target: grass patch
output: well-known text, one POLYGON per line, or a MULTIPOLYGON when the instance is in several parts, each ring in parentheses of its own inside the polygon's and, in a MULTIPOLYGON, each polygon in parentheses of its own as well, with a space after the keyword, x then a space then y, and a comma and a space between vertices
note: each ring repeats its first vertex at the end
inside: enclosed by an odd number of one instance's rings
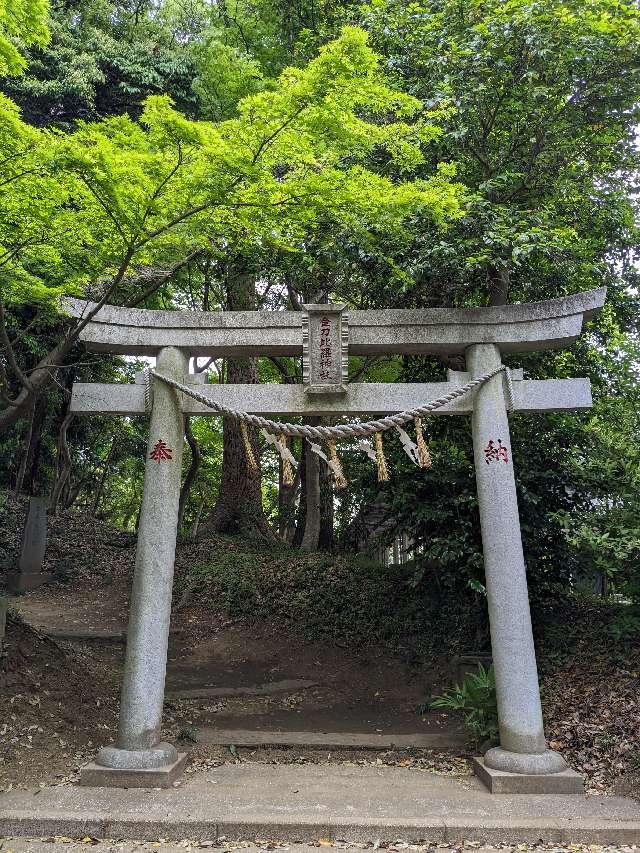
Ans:
POLYGON ((255 546, 230 537, 220 537, 210 559, 192 564, 182 582, 190 585, 199 600, 230 615, 249 615, 273 618, 295 625, 309 639, 328 639, 343 645, 382 644, 395 651, 416 652, 416 643, 424 654, 430 645, 429 617, 423 592, 410 584, 412 574, 406 567, 396 566, 383 567, 360 555, 302 554, 285 547, 266 549, 264 543, 255 546))

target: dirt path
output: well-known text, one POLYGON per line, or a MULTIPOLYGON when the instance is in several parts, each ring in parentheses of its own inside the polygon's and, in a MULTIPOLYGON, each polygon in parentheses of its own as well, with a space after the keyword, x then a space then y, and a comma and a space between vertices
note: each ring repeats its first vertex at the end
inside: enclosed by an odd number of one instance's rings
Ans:
MULTIPOLYGON (((174 613, 170 640, 163 736, 189 744, 206 731, 247 730, 258 732, 291 732, 387 734, 456 733, 457 725, 443 713, 417 713, 435 686, 447 678, 445 665, 415 670, 377 647, 359 651, 329 642, 309 642, 294 628, 268 620, 248 618, 231 619, 206 607, 185 604, 174 613)), ((135 544, 103 524, 67 516, 52 525, 45 569, 64 574, 64 578, 11 601, 27 623, 55 641, 24 640, 14 628, 13 647, 14 670, 0 687, 0 710, 8 721, 0 779, 11 784, 66 782, 97 747, 114 739, 117 727, 118 698, 124 655, 129 593, 135 557, 135 544)), ((222 746, 207 745, 205 735, 194 751, 194 761, 234 760, 222 746)), ((265 749, 257 752, 267 761, 298 761, 301 751, 265 749)), ((195 559, 190 546, 182 546, 181 561, 195 559)), ((308 760, 326 760, 326 754, 310 752, 308 760)))
MULTIPOLYGON (((198 739, 200 731, 241 730, 264 732, 359 733, 371 735, 450 734, 452 747, 459 746, 459 724, 441 712, 417 713, 428 697, 433 684, 444 676, 440 670, 416 671, 375 648, 357 652, 333 644, 309 642, 290 628, 251 618, 229 619, 222 614, 194 607, 181 610, 174 619, 169 651, 166 725, 170 736, 198 739)), ((115 699, 122 671, 127 611, 128 579, 125 575, 106 584, 82 583, 46 586, 13 601, 27 623, 58 638, 66 635, 77 639, 62 644, 99 668, 115 699)))
MULTIPOLYGON (((280 626, 249 619, 228 620, 221 614, 192 610, 178 615, 170 646, 167 682, 168 696, 198 695, 207 700, 217 693, 218 702, 191 703, 199 725, 219 728, 288 731, 412 733, 429 729, 454 731, 455 727, 444 713, 417 713, 428 697, 432 684, 442 673, 410 671, 400 660, 382 654, 378 648, 358 653, 327 643, 311 643, 280 626), (272 684, 275 688, 275 695, 259 695, 272 684), (278 690, 278 684, 291 682, 291 689, 278 690), (244 696, 233 695, 239 690, 247 691, 244 696), (298 683, 309 685, 300 690, 298 683)), ((79 636, 88 653, 112 668, 116 681, 123 662, 124 644, 102 644, 99 639, 109 637, 117 640, 126 630, 126 592, 122 583, 104 589, 41 588, 13 602, 28 623, 53 636, 79 636), (87 640, 93 631, 97 641, 87 640)))

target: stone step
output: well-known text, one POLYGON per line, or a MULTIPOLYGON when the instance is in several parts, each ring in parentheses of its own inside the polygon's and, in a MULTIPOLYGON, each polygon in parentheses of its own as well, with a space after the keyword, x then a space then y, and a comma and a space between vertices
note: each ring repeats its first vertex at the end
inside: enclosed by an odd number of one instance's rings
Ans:
POLYGON ((466 739, 464 733, 440 732, 421 732, 408 734, 382 733, 364 733, 301 731, 287 731, 223 729, 205 727, 198 730, 198 742, 203 744, 243 747, 287 747, 305 749, 354 749, 371 750, 404 749, 418 748, 423 749, 454 748, 458 749, 464 746, 466 739))
POLYGON ((291 693, 319 686, 317 682, 303 679, 283 679, 285 680, 254 685, 230 687, 200 687, 184 689, 168 689, 167 698, 182 699, 206 699, 226 697, 249 696, 262 696, 291 693))
MULTIPOLYGON (((60 640, 82 642, 92 642, 113 643, 117 644, 126 643, 127 637, 127 633, 126 628, 118 630, 94 627, 74 628, 58 626, 54 627, 39 626, 34 624, 33 627, 41 633, 55 640, 60 640)), ((184 632, 180 629, 170 629, 170 636, 174 637, 179 634, 184 632)))
POLYGON ((87 628, 77 629, 62 627, 49 627, 45 628, 39 627, 40 632, 53 639, 71 641, 92 641, 108 643, 122 643, 126 642, 126 630, 114 630, 95 628, 87 628))

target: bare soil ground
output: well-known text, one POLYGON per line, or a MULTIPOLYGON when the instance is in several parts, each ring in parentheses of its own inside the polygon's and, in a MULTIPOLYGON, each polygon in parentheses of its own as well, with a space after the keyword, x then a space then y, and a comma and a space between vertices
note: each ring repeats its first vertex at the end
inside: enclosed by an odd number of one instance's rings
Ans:
MULTIPOLYGON (((6 722, 0 744, 0 785, 66 784, 101 745, 116 737, 119 687, 125 648, 118 638, 126 629, 129 591, 136 545, 106 526, 70 516, 52 525, 47 561, 49 571, 64 560, 66 578, 10 601, 20 618, 9 620, 3 679, 0 683, 0 713, 6 722), (99 639, 59 639, 93 631, 99 639)), ((354 651, 329 643, 310 642, 289 627, 250 617, 231 619, 196 603, 180 606, 172 619, 167 686, 167 694, 179 689, 248 687, 292 679, 310 681, 315 686, 278 695, 221 697, 214 700, 167 699, 164 724, 166 737, 180 740, 192 750, 191 767, 239 760, 250 751, 197 744, 198 728, 344 732, 392 732, 459 731, 459 723, 441 712, 417 713, 434 683, 444 677, 438 666, 415 670, 379 648, 354 651)), ((349 751, 299 751, 287 749, 251 749, 251 760, 268 762, 313 761, 372 761, 429 768, 442 767, 442 772, 469 772, 465 758, 435 751, 387 751, 380 756, 349 751)), ((177 560, 188 563, 195 551, 212 545, 182 545, 177 560)))
POLYGON ((98 743, 113 736, 116 725, 115 685, 112 670, 83 650, 67 648, 34 631, 19 620, 10 617, 7 627, 0 680, 0 786, 63 781, 86 760, 98 743))
MULTIPOLYGON (((122 647, 109 643, 55 641, 35 632, 19 620, 10 619, 6 640, 4 673, 0 682, 0 713, 4 724, 0 729, 0 788, 73 783, 80 766, 91 758, 99 746, 112 741, 116 737, 119 684, 123 660, 122 647)), ((197 731, 202 727, 314 729, 322 718, 325 731, 354 731, 356 727, 379 726, 383 717, 394 731, 401 720, 412 733, 426 726, 412 705, 412 688, 386 706, 384 690, 390 682, 378 679, 380 707, 358 704, 358 696, 370 699, 371 686, 366 684, 358 662, 341 666, 343 679, 351 672, 359 673, 362 693, 350 692, 348 705, 344 700, 348 685, 344 680, 321 688, 275 696, 220 698, 216 700, 166 700, 163 731, 166 737, 190 751, 189 773, 243 759, 265 763, 313 762, 382 763, 446 773, 469 773, 465 757, 445 750, 392 750, 376 753, 353 750, 304 750, 269 748, 247 749, 199 744, 197 731)), ((240 682, 254 676, 262 683, 269 672, 259 663, 265 647, 256 645, 261 654, 253 667, 247 662, 253 648, 249 642, 244 651, 245 665, 240 682)), ((205 674, 227 677, 216 658, 205 674)), ((179 667, 173 669, 174 682, 179 683, 179 667)), ((433 726, 441 723, 436 714, 433 726)))
MULTIPOLYGON (((234 619, 193 606, 176 614, 170 643, 167 682, 167 694, 183 689, 214 688, 244 688, 290 680, 304 680, 315 686, 281 696, 221 698, 215 702, 190 702, 200 723, 230 729, 313 730, 327 732, 379 732, 410 733, 459 727, 440 711, 418 715, 417 709, 429 695, 433 680, 433 671, 418 672, 378 648, 351 652, 332 644, 311 642, 287 628, 261 620, 245 617, 234 619)), ((81 587, 75 582, 72 595, 66 586, 41 588, 11 602, 27 622, 42 631, 96 631, 96 637, 111 629, 116 637, 127 627, 121 620, 127 608, 122 585, 81 587)), ((123 660, 123 644, 73 640, 59 643, 99 662, 117 686, 123 660)))

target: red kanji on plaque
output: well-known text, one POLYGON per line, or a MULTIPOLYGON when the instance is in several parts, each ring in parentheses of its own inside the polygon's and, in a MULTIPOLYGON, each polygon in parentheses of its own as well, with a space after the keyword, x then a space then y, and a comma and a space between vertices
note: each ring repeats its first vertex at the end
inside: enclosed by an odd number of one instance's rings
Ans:
POLYGON ((172 451, 163 440, 158 440, 150 453, 150 458, 159 463, 160 461, 172 459, 172 451))
POLYGON ((497 439, 497 445, 493 440, 489 440, 488 444, 484 450, 485 461, 487 465, 494 461, 502 461, 506 463, 509 463, 508 451, 507 447, 503 445, 501 439, 497 439))

